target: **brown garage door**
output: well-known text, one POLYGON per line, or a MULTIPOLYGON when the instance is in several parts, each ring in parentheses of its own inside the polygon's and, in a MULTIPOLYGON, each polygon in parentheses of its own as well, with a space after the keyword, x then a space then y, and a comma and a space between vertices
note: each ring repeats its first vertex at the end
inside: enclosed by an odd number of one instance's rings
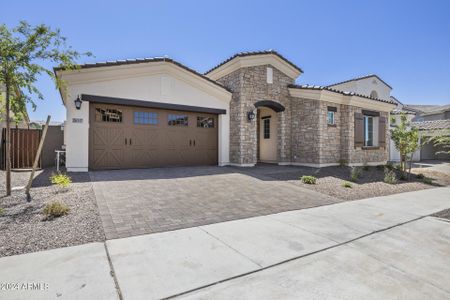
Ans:
POLYGON ((89 165, 91 169, 106 169, 139 168, 169 166, 209 165, 215 165, 218 161, 218 128, 217 115, 213 114, 134 107, 94 103, 90 102, 90 120, 89 165))

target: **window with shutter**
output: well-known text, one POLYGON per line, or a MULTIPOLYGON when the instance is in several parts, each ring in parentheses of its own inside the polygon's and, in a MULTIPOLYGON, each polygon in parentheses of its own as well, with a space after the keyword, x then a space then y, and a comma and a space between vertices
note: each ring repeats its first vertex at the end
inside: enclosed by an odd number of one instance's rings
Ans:
POLYGON ((363 147, 364 145, 364 115, 360 113, 355 113, 354 118, 354 147, 363 147))
POLYGON ((384 117, 379 117, 379 132, 378 130, 379 136, 379 146, 382 147, 386 147, 386 118, 384 117))

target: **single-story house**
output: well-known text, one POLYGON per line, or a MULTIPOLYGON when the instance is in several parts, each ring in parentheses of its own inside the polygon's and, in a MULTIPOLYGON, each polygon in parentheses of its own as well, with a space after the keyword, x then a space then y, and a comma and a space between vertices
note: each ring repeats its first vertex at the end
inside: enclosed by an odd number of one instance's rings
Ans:
POLYGON ((55 74, 66 82, 66 88, 60 92, 67 111, 65 128, 66 164, 68 171, 86 171, 90 169, 109 169, 155 167, 177 165, 218 165, 253 166, 259 162, 318 167, 336 165, 343 162, 353 165, 367 165, 384 164, 389 159, 388 142, 389 114, 396 106, 387 93, 391 88, 375 74, 359 80, 358 91, 347 92, 343 87, 351 85, 351 81, 328 86, 297 85, 295 80, 303 73, 302 69, 278 53, 271 51, 238 53, 205 73, 201 74, 171 59, 163 57, 117 61, 80 65, 77 70, 55 69, 55 74))

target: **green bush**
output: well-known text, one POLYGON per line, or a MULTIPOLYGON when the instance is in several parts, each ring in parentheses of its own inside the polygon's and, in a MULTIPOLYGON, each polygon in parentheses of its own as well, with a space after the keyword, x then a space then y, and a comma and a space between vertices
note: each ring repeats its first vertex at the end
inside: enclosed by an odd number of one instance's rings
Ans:
POLYGON ((362 168, 364 171, 368 171, 369 169, 369 165, 366 163, 364 163, 362 168))
POLYGON ((384 182, 390 184, 396 184, 397 182, 397 180, 395 172, 393 170, 389 170, 387 169, 384 176, 384 182))
POLYGON ((433 180, 432 182, 433 179, 428 177, 424 177, 423 179, 423 183, 431 185, 433 184, 433 180))
POLYGON ((394 166, 392 162, 388 162, 384 167, 389 170, 393 170, 394 168, 394 166))
POLYGON ((425 177, 426 176, 422 173, 420 173, 416 175, 417 179, 424 179, 425 177))
POLYGON ((399 179, 403 181, 407 180, 407 177, 406 172, 400 171, 399 179))
POLYGON ((361 174, 361 168, 357 167, 353 167, 351 171, 350 178, 351 181, 354 182, 355 182, 360 178, 361 174))
POLYGON ((46 204, 43 211, 44 215, 45 215, 45 219, 51 219, 62 216, 68 214, 69 210, 70 210, 68 206, 65 204, 61 202, 57 201, 53 201, 51 202, 46 204))
POLYGON ((344 182, 342 185, 343 187, 348 188, 352 188, 352 186, 351 182, 345 181, 344 182))
POLYGON ((0 207, 0 215, 2 215, 3 214, 5 210, 4 209, 0 207))
POLYGON ((340 167, 344 167, 347 166, 348 163, 347 160, 343 159, 340 159, 338 162, 340 167))
POLYGON ((50 180, 52 184, 56 185, 63 189, 67 188, 72 182, 71 177, 66 174, 60 173, 56 173, 58 174, 52 174, 52 176, 50 176, 50 180))
POLYGON ((313 176, 303 176, 300 178, 303 183, 308 184, 316 184, 317 178, 313 176))

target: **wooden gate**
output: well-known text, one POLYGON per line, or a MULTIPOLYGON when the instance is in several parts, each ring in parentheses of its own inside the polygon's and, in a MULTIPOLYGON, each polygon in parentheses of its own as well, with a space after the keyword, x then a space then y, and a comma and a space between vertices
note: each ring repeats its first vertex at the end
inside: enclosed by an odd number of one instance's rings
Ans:
MULTIPOLYGON (((11 128, 11 168, 16 169, 31 168, 33 164, 34 160, 42 133, 42 129, 33 129, 11 128)), ((6 149, 5 144, 6 132, 6 128, 3 128, 2 133, 2 169, 6 169, 6 149)), ((39 166, 41 165, 41 161, 39 161, 39 166)))

